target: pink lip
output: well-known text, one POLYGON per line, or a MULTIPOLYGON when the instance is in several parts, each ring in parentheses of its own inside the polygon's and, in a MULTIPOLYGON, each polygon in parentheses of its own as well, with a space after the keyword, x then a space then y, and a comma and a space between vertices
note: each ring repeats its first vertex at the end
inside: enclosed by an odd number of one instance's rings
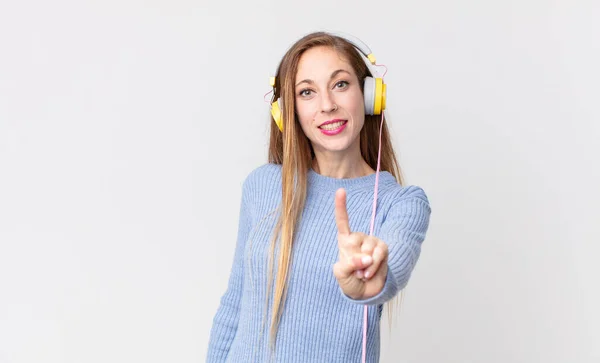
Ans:
MULTIPOLYGON (((347 120, 346 122, 336 129, 331 130, 327 130, 319 128, 320 131, 324 134, 330 136, 336 135, 340 133, 344 130, 347 125, 347 120)), ((334 119, 336 120, 331 120, 326 122, 320 125, 326 125, 332 123, 341 121, 345 121, 346 120, 334 119)))

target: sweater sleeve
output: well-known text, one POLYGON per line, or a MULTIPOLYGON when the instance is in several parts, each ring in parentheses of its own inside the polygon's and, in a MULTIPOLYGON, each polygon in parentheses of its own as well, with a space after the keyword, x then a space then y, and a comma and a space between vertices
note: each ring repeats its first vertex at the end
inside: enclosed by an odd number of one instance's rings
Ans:
POLYGON ((210 363, 225 362, 230 348, 236 334, 239 320, 241 299, 243 288, 244 255, 245 245, 251 226, 250 210, 248 201, 247 180, 242 189, 242 198, 239 216, 237 240, 230 274, 227 288, 220 300, 220 304, 215 314, 209 340, 207 356, 206 362, 210 363))
POLYGON ((425 238, 428 229, 431 210, 428 199, 422 188, 413 186, 392 205, 383 222, 377 237, 388 245, 388 271, 384 287, 380 293, 367 299, 353 299, 341 292, 345 299, 355 303, 367 305, 378 305, 387 302, 406 286, 420 255, 421 245, 425 238))

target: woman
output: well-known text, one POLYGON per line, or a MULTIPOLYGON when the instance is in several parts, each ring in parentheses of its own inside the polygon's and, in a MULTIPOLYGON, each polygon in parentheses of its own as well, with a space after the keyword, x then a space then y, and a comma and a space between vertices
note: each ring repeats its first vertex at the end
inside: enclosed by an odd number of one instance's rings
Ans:
MULTIPOLYGON (((369 68, 357 50, 366 46, 329 33, 319 32, 304 36, 289 49, 281 61, 273 85, 275 99, 269 150, 269 163, 251 171, 243 185, 237 244, 228 286, 214 319, 208 350, 207 362, 356 362, 360 361, 363 339, 363 308, 368 305, 366 362, 379 361, 379 328, 382 306, 404 288, 418 259, 428 226, 431 210, 425 192, 417 186, 403 187, 400 172, 383 117, 365 113, 376 113, 363 95, 373 93, 372 89, 365 89, 366 77, 372 76, 369 68), (375 219, 371 221, 375 181, 378 181, 375 219), (381 125, 381 173, 376 173, 381 125)), ((379 109, 385 108, 385 102, 379 99, 379 109)))

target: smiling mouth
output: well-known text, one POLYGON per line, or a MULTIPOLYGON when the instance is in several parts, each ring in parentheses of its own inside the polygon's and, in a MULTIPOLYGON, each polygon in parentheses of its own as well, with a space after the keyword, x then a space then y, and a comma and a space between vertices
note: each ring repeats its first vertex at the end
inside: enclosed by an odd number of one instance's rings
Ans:
POLYGON ((323 125, 319 126, 320 129, 330 131, 335 130, 339 128, 347 122, 346 120, 341 120, 330 123, 322 124, 323 125))

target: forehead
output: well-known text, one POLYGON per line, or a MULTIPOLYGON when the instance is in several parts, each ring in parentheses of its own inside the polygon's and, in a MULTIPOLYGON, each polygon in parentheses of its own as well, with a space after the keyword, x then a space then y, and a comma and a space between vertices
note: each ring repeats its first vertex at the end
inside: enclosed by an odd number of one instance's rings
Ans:
POLYGON ((343 54, 330 47, 322 46, 318 46, 306 50, 299 59, 298 70, 296 76, 296 80, 326 75, 327 79, 332 72, 338 69, 344 69, 354 75, 354 71, 351 65, 343 54))

